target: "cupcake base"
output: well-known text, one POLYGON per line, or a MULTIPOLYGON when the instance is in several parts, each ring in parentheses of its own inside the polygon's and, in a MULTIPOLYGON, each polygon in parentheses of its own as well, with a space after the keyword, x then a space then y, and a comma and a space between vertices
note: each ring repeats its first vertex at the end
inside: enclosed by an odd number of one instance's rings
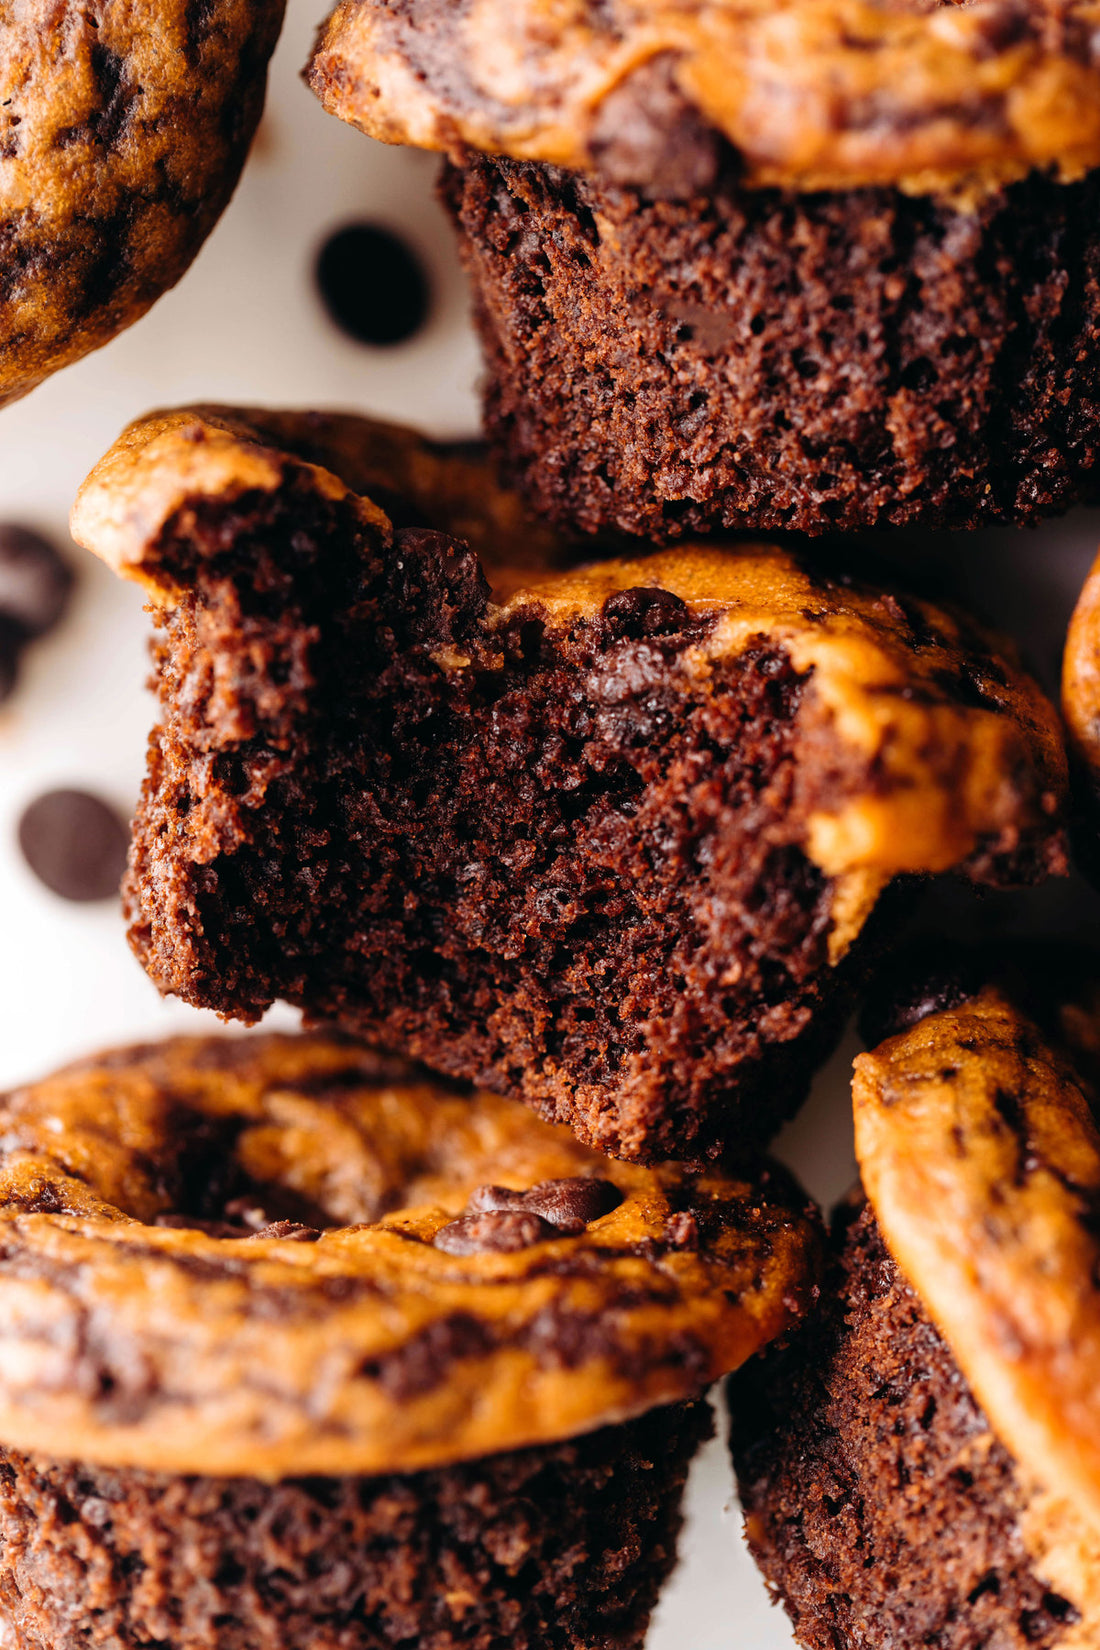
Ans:
POLYGON ((683 1488, 691 1458, 712 1427, 709 1405, 700 1401, 668 1407, 577 1439, 414 1475, 293 1480, 271 1485, 255 1480, 179 1477, 56 1462, 7 1450, 0 1452, 0 1617, 23 1650, 212 1650, 447 1650, 460 1646, 474 1650, 629 1650, 642 1645, 651 1609, 674 1560, 683 1488))
POLYGON ((1100 324, 1100 173, 1069 187, 1038 175, 990 195, 971 210, 889 189, 798 195, 740 188, 734 179, 690 200, 664 200, 546 165, 475 156, 444 173, 442 193, 459 230, 487 361, 485 417, 491 440, 536 512, 563 526, 588 532, 622 530, 658 539, 718 528, 825 530, 913 524, 961 530, 989 521, 1033 522, 1100 493, 1100 360, 1093 343, 1100 324))
POLYGON ((1076 1619, 1075 1608, 1034 1573, 1019 1525, 1030 1498, 1009 1452, 996 1440, 951 1354, 886 1249, 872 1216, 867 1210, 852 1225, 840 1260, 834 1305, 785 1349, 756 1359, 731 1381, 732 1444, 750 1545, 771 1589, 790 1614, 799 1643, 815 1650, 907 1650, 930 1644, 941 1650, 1055 1650, 1076 1619))

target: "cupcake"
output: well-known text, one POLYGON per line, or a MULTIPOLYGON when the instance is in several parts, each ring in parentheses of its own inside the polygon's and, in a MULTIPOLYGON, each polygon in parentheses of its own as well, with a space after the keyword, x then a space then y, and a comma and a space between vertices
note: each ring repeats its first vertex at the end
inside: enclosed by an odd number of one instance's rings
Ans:
POLYGON ((816 1219, 782 1171, 764 1164, 700 1175, 608 1163, 506 1099, 447 1087, 332 1035, 180 1040, 102 1055, 5 1097, 0 1155, 0 1620, 20 1650, 258 1650, 488 1650, 629 1650, 642 1644, 649 1612, 674 1558, 685 1473, 711 1422, 701 1389, 795 1321, 818 1287, 820 1249, 816 1219))
POLYGON ((799 1644, 822 1650, 890 1650, 933 1644, 941 1650, 1085 1650, 1100 1643, 1100 1137, 1096 1123, 1100 1001, 1094 960, 1089 974, 1032 957, 1024 994, 989 985, 967 999, 938 988, 927 1015, 857 1060, 854 1087, 857 1150, 866 1196, 840 1212, 824 1309, 777 1357, 764 1356, 733 1385, 734 1451, 751 1547, 774 1595, 788 1608, 799 1644))
MULTIPOLYGON (((512 593, 497 601, 455 517, 475 500, 473 461, 349 418, 323 463, 319 422, 206 408, 161 415, 132 427, 86 482, 72 519, 75 537, 149 592, 156 618, 160 707, 124 890, 132 944, 158 989, 249 1022, 280 998, 441 1071, 523 1099, 608 1155, 639 1160, 702 1156, 771 1134, 795 1107, 838 1032, 875 930, 887 928, 901 879, 955 869, 976 883, 1031 882, 1060 867, 1065 758, 1055 712, 1000 644, 962 618, 922 602, 827 578, 773 546, 692 547, 505 583, 512 593), (374 489, 369 453, 386 454, 387 492, 374 489)), ((499 557, 505 507, 482 472, 492 545, 499 557)))
POLYGON ((0 21, 0 244, 3 248, 3 301, 0 307, 0 405, 17 398, 56 371, 104 344, 142 315, 186 271, 230 198, 262 111, 267 67, 282 22, 283 0, 131 0, 126 4, 78 4, 73 0, 29 0, 4 6, 0 21))
POLYGON ((1084 584, 1073 612, 1067 634, 1062 673, 1062 706, 1071 752, 1076 760, 1087 805, 1091 807, 1100 797, 1100 560, 1098 556, 1084 584))
POLYGON ((807 531, 912 524, 966 529, 988 521, 1030 522, 1097 495, 1100 451, 1100 56, 1094 0, 977 0, 963 7, 922 0, 623 0, 552 7, 543 1, 342 0, 322 31, 307 77, 326 109, 377 138, 447 152, 442 188, 470 275, 486 363, 485 414, 489 436, 533 506, 547 518, 590 532, 612 528, 662 539, 719 527, 807 531))

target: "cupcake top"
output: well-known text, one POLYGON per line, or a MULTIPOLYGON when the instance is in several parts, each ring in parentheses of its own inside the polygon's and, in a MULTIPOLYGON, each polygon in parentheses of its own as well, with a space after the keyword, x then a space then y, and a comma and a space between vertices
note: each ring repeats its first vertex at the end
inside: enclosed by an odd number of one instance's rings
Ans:
POLYGON ((722 660, 762 645, 779 647, 812 681, 806 736, 849 753, 831 763, 820 795, 798 798, 807 815, 805 853, 842 887, 833 900, 832 960, 842 955, 891 876, 966 866, 978 880, 1026 879, 1063 865, 1059 819, 1067 786, 1065 755, 1056 711, 1003 644, 964 618, 930 603, 832 579, 773 545, 686 544, 666 553, 575 568, 540 580, 500 565, 509 558, 529 564, 561 547, 529 526, 478 456, 435 447, 408 431, 357 419, 194 406, 137 421, 85 481, 72 516, 73 536, 121 573, 144 584, 157 604, 172 605, 184 592, 171 546, 186 537, 196 512, 227 511, 244 495, 309 493, 347 506, 353 522, 384 551, 410 507, 433 528, 464 533, 489 559, 498 603, 488 602, 479 635, 464 635, 462 652, 442 630, 431 657, 450 670, 498 668, 503 638, 531 619, 563 641, 605 614, 622 624, 621 604, 663 592, 682 606, 700 637, 684 658, 701 687, 722 660))
POLYGON ((0 9, 0 224, 5 280, 0 319, 0 405, 25 393, 46 376, 105 342, 137 318, 183 274, 228 200, 261 113, 267 64, 281 25, 284 0, 212 0, 197 9, 191 0, 143 0, 89 7, 72 0, 23 0, 0 9))
POLYGON ((1018 988, 990 985, 939 1009, 857 1059, 854 1086, 857 1153, 865 1188, 888 1247, 937 1326, 996 1432, 1035 1490, 1022 1532, 1045 1577, 1082 1606, 1093 1634, 1100 1627, 1100 1138, 1094 1113, 1100 1042, 1100 993, 1095 972, 1051 969, 1041 954, 1030 961, 1026 1011, 1018 988))
POLYGON ((365 495, 367 519, 394 527, 431 527, 465 540, 490 568, 510 574, 525 567, 544 568, 566 557, 568 541, 528 517, 516 493, 502 486, 481 443, 432 441, 408 427, 352 415, 208 405, 198 405, 149 414, 127 428, 85 482, 74 515, 83 542, 119 573, 145 583, 153 596, 165 597, 165 575, 156 569, 150 543, 171 522, 201 498, 232 499, 252 490, 273 494, 298 476, 321 496, 365 495))
POLYGON ((1062 707, 1072 749, 1092 794, 1100 796, 1100 560, 1098 556, 1083 585, 1068 628, 1063 662, 1062 707))
POLYGON ((815 1293, 819 1272, 819 1227, 797 1187, 774 1165, 692 1174, 674 1165, 648 1170, 607 1161, 511 1101, 448 1087, 342 1039, 319 1035, 179 1040, 102 1055, 3 1098, 0 1140, 0 1442, 101 1463, 175 1472, 266 1477, 406 1471, 572 1436, 693 1394, 795 1322, 815 1293))
POLYGON ((342 0, 323 29, 307 74, 325 108, 376 138, 459 154, 466 148, 601 173, 612 181, 673 195, 690 195, 714 183, 727 144, 746 184, 811 190, 889 184, 914 192, 967 191, 1004 184, 1040 167, 1072 180, 1100 164, 1100 5, 1094 0, 979 0, 964 6, 930 0, 599 0, 418 0, 342 0))

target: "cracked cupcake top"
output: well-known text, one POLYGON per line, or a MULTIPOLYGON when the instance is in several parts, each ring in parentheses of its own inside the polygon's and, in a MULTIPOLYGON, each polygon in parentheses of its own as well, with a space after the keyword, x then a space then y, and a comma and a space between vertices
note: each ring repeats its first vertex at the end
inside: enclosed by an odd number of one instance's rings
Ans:
POLYGON ((229 199, 262 110, 266 69, 282 20, 283 0, 157 0, 111 1, 27 0, 0 13, 0 405, 25 393, 51 373, 97 348, 134 321, 185 272, 229 199))
POLYGON ((1084 1625, 1065 1644, 1093 1644, 1100 1625, 1100 1134, 1096 1122, 1100 1002, 1095 964, 1065 967, 1037 952, 1025 966, 1026 987, 989 985, 940 1008, 856 1060, 854 1095, 857 1150, 864 1186, 889 1248, 949 1346, 995 1431, 1017 1461, 1032 1496, 1020 1528, 1042 1574, 1080 1607, 1084 1625))
POLYGON ((1090 0, 979 0, 963 7, 929 0, 450 0, 341 0, 320 35, 307 78, 326 109, 381 140, 460 154, 465 147, 605 174, 613 181, 680 195, 707 189, 718 173, 720 143, 730 144, 746 183, 808 190, 895 184, 913 192, 975 191, 1046 168, 1069 180, 1100 164, 1100 4, 1090 0))
POLYGON ((693 1394, 795 1322, 815 1293, 819 1270, 818 1222, 787 1175, 765 1162, 693 1175, 672 1164, 649 1170, 607 1161, 511 1101, 448 1087, 340 1038, 319 1035, 177 1040, 103 1055, 4 1097, 0 1111, 0 1440, 13 1447, 71 1454, 87 1461, 178 1472, 259 1476, 400 1472, 571 1436, 693 1394))

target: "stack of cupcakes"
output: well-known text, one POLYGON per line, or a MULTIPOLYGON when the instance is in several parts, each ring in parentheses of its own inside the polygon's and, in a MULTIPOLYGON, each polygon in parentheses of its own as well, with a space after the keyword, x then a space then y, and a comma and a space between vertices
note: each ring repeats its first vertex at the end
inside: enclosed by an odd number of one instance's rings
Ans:
MULTIPOLYGON (((361 417, 198 404, 138 419, 94 468, 73 509, 73 535, 149 598, 158 712, 122 890, 132 949, 159 990, 248 1025, 281 1000, 313 1028, 298 1035, 180 1040, 106 1053, 3 1097, 0 1121, 0 1617, 21 1650, 638 1650, 675 1553, 687 1469, 712 1427, 706 1387, 730 1375, 733 1450, 753 1556, 813 1650, 1087 1650, 1100 1644, 1100 973, 1036 949, 919 974, 874 1017, 853 1087, 861 1184, 826 1230, 796 1182, 763 1151, 793 1114, 932 878, 995 891, 1067 872, 1071 827, 1088 850, 1100 770, 1100 573, 1083 592, 1067 652, 1063 720, 1007 641, 950 605, 854 567, 836 529, 1024 523, 1100 495, 1100 13, 1096 0, 728 0, 341 1, 307 71, 326 107, 377 137, 446 151, 441 190, 457 225, 485 350, 486 452, 361 417), (798 543, 721 539, 728 528, 800 532, 798 543)), ((217 187, 180 161, 209 210, 182 239, 170 209, 156 283, 135 252, 106 319, 89 300, 77 255, 108 213, 75 214, 74 172, 56 192, 50 323, 6 357, 0 394, 17 394, 133 317, 183 267, 226 195, 251 131, 280 8, 224 4, 183 25, 170 75, 125 32, 73 48, 73 91, 27 95, 46 122, 90 99, 75 144, 148 255, 164 108, 195 79, 217 187)))

